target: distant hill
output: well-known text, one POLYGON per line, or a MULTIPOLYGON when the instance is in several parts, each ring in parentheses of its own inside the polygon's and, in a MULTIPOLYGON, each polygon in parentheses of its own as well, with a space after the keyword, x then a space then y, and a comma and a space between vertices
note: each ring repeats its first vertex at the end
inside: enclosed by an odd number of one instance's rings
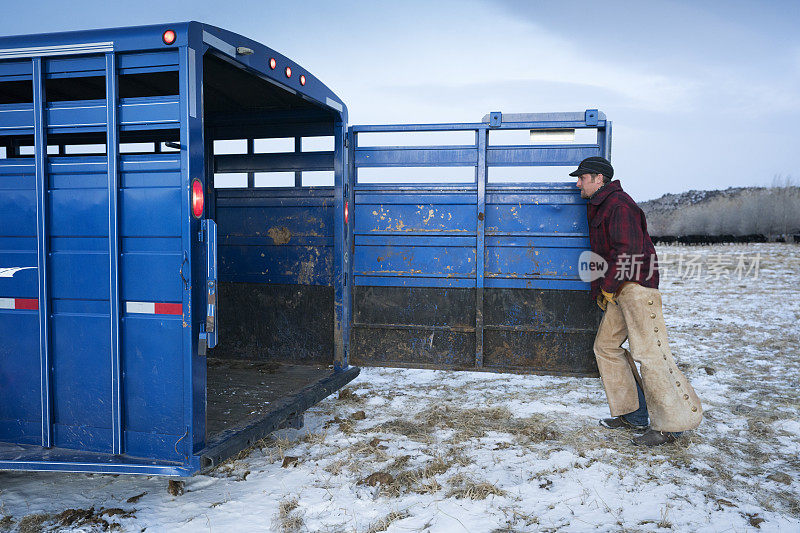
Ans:
POLYGON ((677 194, 666 194, 659 198, 639 203, 646 215, 650 234, 654 236, 677 235, 720 235, 724 234, 739 235, 759 234, 768 235, 788 235, 800 233, 800 187, 789 185, 768 187, 732 187, 722 190, 692 190, 677 194))

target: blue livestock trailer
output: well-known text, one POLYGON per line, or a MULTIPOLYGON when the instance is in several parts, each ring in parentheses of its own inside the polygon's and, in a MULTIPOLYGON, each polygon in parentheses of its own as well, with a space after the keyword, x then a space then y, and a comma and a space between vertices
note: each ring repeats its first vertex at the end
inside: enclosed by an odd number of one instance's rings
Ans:
POLYGON ((349 127, 343 101, 297 63, 258 43, 210 25, 190 23, 0 38, 0 469, 183 475, 210 468, 278 428, 300 426, 305 410, 358 376, 358 365, 597 375, 591 345, 600 316, 578 274, 578 255, 589 247, 584 202, 572 182, 564 183, 567 169, 590 155, 610 155, 611 125, 600 111, 487 116, 477 123, 349 127))

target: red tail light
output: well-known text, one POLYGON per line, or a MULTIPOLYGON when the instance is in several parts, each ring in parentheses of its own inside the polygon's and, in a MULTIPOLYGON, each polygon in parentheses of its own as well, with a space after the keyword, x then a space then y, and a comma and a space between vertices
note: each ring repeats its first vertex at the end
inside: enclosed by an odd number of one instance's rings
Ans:
POLYGON ((162 38, 163 42, 167 45, 171 45, 175 42, 176 38, 176 34, 175 31, 171 30, 167 30, 163 33, 162 38))
POLYGON ((269 67, 274 70, 276 68, 277 64, 276 59, 274 58, 270 58, 269 63, 269 67))
POLYGON ((289 78, 292 76, 292 71, 290 67, 286 67, 285 72, 286 77, 289 78))
POLYGON ((306 83, 306 79, 304 75, 301 75, 299 79, 300 81, 300 83, 303 87, 306 83))
POLYGON ((202 217, 204 209, 204 196, 202 183, 198 179, 194 179, 192 183, 192 200, 191 198, 192 212, 194 217, 198 218, 202 217))
POLYGON ((344 212, 344 221, 346 225, 348 223, 349 215, 349 202, 347 201, 345 201, 344 212))

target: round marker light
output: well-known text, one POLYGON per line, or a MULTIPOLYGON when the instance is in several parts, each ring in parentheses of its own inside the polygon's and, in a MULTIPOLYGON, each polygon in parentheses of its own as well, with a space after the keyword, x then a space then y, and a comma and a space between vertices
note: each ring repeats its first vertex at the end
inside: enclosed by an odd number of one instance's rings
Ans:
POLYGON ((270 58, 269 63, 270 70, 271 69, 275 69, 277 65, 277 62, 275 58, 270 58))
POLYGON ((163 42, 167 45, 173 45, 176 39, 176 35, 175 31, 171 30, 167 30, 163 33, 162 38, 163 42))
POLYGON ((195 218, 201 218, 203 214, 204 206, 204 196, 202 183, 198 179, 194 179, 192 183, 192 212, 195 218))
POLYGON ((301 75, 299 79, 300 80, 300 84, 304 86, 306 83, 306 79, 304 75, 301 75))
POLYGON ((290 67, 286 67, 285 72, 285 74, 287 78, 291 78, 292 75, 292 71, 290 67))

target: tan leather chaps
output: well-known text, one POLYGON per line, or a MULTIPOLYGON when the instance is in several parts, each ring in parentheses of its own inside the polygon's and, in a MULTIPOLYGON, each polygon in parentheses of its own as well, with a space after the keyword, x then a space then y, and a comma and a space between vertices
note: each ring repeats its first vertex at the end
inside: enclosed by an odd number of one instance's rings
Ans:
POLYGON ((612 416, 619 416, 637 410, 639 405, 635 381, 639 381, 643 389, 649 413, 652 429, 673 432, 695 429, 700 423, 702 416, 702 408, 699 398, 685 376, 677 367, 669 347, 662 310, 661 293, 656 289, 644 287, 636 283, 626 283, 619 292, 615 303, 609 303, 600 324, 594 343, 594 351, 612 416), (629 338, 630 352, 620 346, 629 338), (636 369, 635 361, 641 365, 641 377, 636 369))

